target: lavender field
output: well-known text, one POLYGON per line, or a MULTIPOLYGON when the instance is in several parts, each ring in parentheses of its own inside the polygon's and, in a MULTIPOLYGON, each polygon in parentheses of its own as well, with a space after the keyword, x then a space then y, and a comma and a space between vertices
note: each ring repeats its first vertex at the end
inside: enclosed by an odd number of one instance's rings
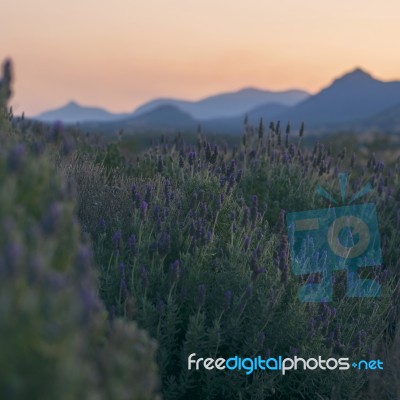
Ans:
POLYGON ((12 64, 4 63, 0 91, 0 340, 0 399, 178 399, 395 399, 400 397, 399 261, 400 253, 400 162, 390 141, 384 148, 350 146, 341 139, 333 143, 307 140, 307 129, 268 121, 252 126, 245 122, 240 140, 229 142, 204 136, 158 135, 150 146, 136 143, 134 138, 104 136, 57 124, 43 124, 12 115, 8 102, 12 88, 12 64), (369 181, 373 187, 366 200, 376 204, 383 257, 383 264, 360 271, 362 277, 374 279, 382 285, 380 298, 346 298, 346 271, 334 272, 334 301, 321 303, 300 302, 297 293, 299 285, 320 279, 318 274, 297 277, 292 271, 285 215, 290 212, 325 208, 332 205, 314 192, 319 184, 339 197, 338 175, 342 172, 349 172, 349 196, 354 194, 369 181), (192 352, 205 357, 255 356, 348 357, 385 360, 384 371, 291 371, 282 377, 281 371, 265 372, 187 370, 187 359, 192 352))

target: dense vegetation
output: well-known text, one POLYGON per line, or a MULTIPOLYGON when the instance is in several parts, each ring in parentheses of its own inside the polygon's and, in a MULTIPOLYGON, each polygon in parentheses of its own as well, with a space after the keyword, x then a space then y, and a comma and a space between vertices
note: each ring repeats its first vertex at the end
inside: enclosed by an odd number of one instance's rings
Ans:
POLYGON ((2 82, 0 174, 0 222, 3 228, 0 238, 0 336, 0 398, 155 399, 159 387, 164 399, 327 399, 384 398, 398 398, 400 387, 396 376, 399 364, 398 298, 398 276, 400 208, 400 163, 390 157, 386 165, 373 154, 353 155, 318 142, 310 148, 303 144, 303 127, 298 133, 276 123, 265 129, 262 123, 255 129, 245 124, 241 142, 234 145, 212 143, 202 135, 187 143, 181 135, 163 137, 149 147, 137 147, 137 142, 119 138, 107 141, 56 125, 51 127, 13 117, 7 106, 12 75, 10 64, 6 63, 2 82), (338 194, 338 172, 349 171, 352 195, 367 181, 374 187, 367 200, 376 202, 382 242, 383 265, 361 271, 382 283, 381 298, 346 298, 346 273, 336 272, 334 300, 330 303, 300 303, 297 296, 299 285, 318 276, 297 277, 291 272, 285 212, 330 206, 313 192, 317 183, 338 194), (288 355, 385 359, 385 371, 293 371, 284 376, 278 371, 246 374, 242 371, 187 371, 187 356, 192 353, 205 357, 288 355))

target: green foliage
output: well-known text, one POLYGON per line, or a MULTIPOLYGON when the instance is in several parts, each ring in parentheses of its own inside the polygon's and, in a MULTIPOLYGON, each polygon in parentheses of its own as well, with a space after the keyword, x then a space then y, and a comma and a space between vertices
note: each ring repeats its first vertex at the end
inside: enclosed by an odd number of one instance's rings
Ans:
MULTIPOLYGON (((373 276, 384 281, 382 297, 378 300, 345 298, 346 276, 340 273, 335 274, 335 301, 328 305, 303 304, 298 301, 297 290, 307 277, 298 278, 291 274, 283 209, 289 211, 327 207, 314 193, 315 184, 320 183, 334 193, 338 192, 337 167, 350 169, 355 184, 350 190, 356 191, 363 181, 372 180, 376 189, 371 200, 377 203, 383 231, 395 229, 392 216, 396 209, 392 198, 380 194, 379 183, 383 175, 375 161, 363 175, 346 165, 341 154, 337 159, 320 143, 311 151, 290 143, 285 145, 275 130, 262 140, 247 132, 245 143, 238 149, 220 147, 216 150, 200 136, 196 147, 185 145, 179 137, 170 143, 161 142, 141 156, 142 160, 136 170, 122 177, 116 175, 110 180, 105 169, 92 170, 87 160, 70 171, 71 178, 79 177, 78 192, 86 193, 79 201, 79 215, 89 218, 86 225, 95 241, 94 247, 101 280, 101 296, 107 305, 114 308, 119 315, 135 320, 159 342, 158 363, 163 384, 163 395, 167 399, 277 398, 314 398, 317 394, 323 398, 354 398, 366 385, 366 376, 351 372, 298 371, 282 377, 280 372, 257 372, 250 376, 241 371, 187 371, 187 356, 194 352, 199 357, 229 357, 235 355, 243 357, 298 354, 303 357, 369 357, 384 336, 387 328, 392 322, 391 310, 395 301, 395 263, 397 237, 388 235, 383 249, 387 260, 385 271, 373 269, 373 276), (105 204, 92 213, 88 204, 105 204), (82 170, 92 171, 81 175, 82 170)), ((392 173, 391 182, 398 178, 392 173)))
POLYGON ((83 238, 75 213, 75 187, 55 168, 55 154, 63 155, 63 139, 40 144, 42 139, 19 135, 15 130, 12 136, 0 130, 1 147, 0 154, 0 265, 0 399, 105 399, 155 399, 158 386, 157 369, 154 359, 156 348, 155 342, 133 322, 108 317, 106 310, 98 295, 98 283, 90 242, 83 238))
POLYGON ((3 75, 0 81, 0 128, 4 131, 9 131, 9 122, 12 117, 12 110, 8 108, 8 101, 10 98, 12 93, 11 89, 12 79, 13 78, 12 71, 12 65, 10 60, 6 60, 3 65, 2 69, 3 75))
POLYGON ((386 166, 372 154, 351 155, 359 149, 354 138, 344 140, 348 151, 338 142, 328 148, 319 142, 310 148, 302 144, 302 134, 292 139, 288 129, 285 137, 277 123, 266 133, 260 128, 258 133, 247 124, 241 145, 213 144, 200 135, 186 143, 181 135, 163 137, 149 148, 134 154, 148 138, 115 141, 82 135, 78 130, 58 125, 50 127, 28 121, 15 121, 6 109, 12 73, 6 65, 1 89, 2 124, 0 158, 0 281, 0 398, 15 399, 156 399, 158 377, 164 399, 353 399, 369 393, 395 397, 398 360, 398 275, 400 211, 400 163, 391 156, 386 166), (313 194, 317 183, 337 195, 339 170, 350 171, 349 195, 357 192, 363 184, 370 181, 374 190, 366 200, 376 203, 384 258, 383 265, 361 271, 360 275, 376 279, 382 284, 382 297, 375 299, 346 298, 346 273, 335 272, 334 301, 329 304, 307 304, 299 302, 296 290, 308 280, 319 279, 318 275, 296 277, 291 271, 284 212, 331 207, 313 194), (244 371, 187 370, 187 357, 194 352, 198 358, 276 356, 374 358, 384 347, 389 357, 384 384, 352 371, 292 371, 283 377, 280 372, 257 371, 247 376, 244 371))

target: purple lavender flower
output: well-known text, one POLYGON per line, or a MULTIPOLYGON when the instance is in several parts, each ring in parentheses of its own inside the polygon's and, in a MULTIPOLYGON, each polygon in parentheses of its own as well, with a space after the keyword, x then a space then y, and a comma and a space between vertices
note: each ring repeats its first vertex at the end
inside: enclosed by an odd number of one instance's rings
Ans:
POLYGON ((80 245, 77 252, 75 259, 75 266, 79 271, 83 272, 83 271, 87 273, 91 271, 92 262, 93 260, 93 256, 91 248, 89 246, 81 245, 80 245))
POLYGON ((236 160, 231 160, 230 166, 229 167, 227 171, 227 175, 230 176, 235 172, 236 166, 236 160))
POLYGON ((252 281, 256 281, 258 277, 266 271, 265 268, 258 268, 254 270, 253 269, 252 280, 252 281))
POLYGON ((126 280, 126 268, 124 263, 122 261, 119 265, 120 281, 120 288, 121 292, 124 296, 124 298, 126 298, 128 294, 128 290, 126 280))
POLYGON ((8 271, 11 275, 17 274, 17 269, 21 266, 24 256, 25 250, 22 243, 19 240, 13 239, 5 245, 4 252, 5 260, 5 264, 8 271))
POLYGON ((295 347, 290 346, 290 350, 289 351, 290 357, 293 357, 298 354, 298 349, 295 347))
POLYGON ((170 243, 170 234, 164 231, 160 236, 158 241, 157 244, 158 251, 161 256, 166 255, 168 251, 170 243))
POLYGON ((142 201, 140 208, 140 215, 142 220, 145 220, 147 216, 148 203, 146 201, 142 201))
POLYGON ((75 147, 75 141, 72 136, 68 135, 69 136, 64 136, 63 141, 63 146, 62 151, 65 156, 67 156, 71 154, 74 151, 75 147))
POLYGON ((59 227, 60 224, 62 220, 63 214, 63 208, 62 204, 58 202, 55 202, 51 204, 49 209, 47 213, 43 219, 41 225, 43 230, 45 234, 50 235, 55 233, 59 227))
POLYGON ((255 225, 257 219, 258 211, 258 199, 256 195, 253 195, 252 198, 252 202, 250 210, 250 219, 253 226, 255 225))
POLYGON ((250 284, 246 287, 245 294, 245 296, 246 298, 250 298, 252 296, 253 292, 253 286, 254 285, 250 284))
POLYGON ((166 307, 166 306, 165 302, 161 299, 160 298, 157 302, 157 307, 156 305, 157 312, 161 315, 163 315, 165 311, 166 307))
POLYGON ((179 260, 175 260, 170 266, 170 277, 171 283, 174 283, 178 281, 180 276, 180 262, 179 260))
POLYGON ((193 166, 194 163, 196 158, 196 153, 192 151, 191 151, 188 156, 188 159, 189 165, 193 166))
POLYGON ((205 304, 206 292, 206 287, 204 284, 200 284, 198 287, 197 300, 196 302, 199 307, 201 307, 205 304))
POLYGON ((146 187, 145 200, 149 205, 152 199, 153 189, 153 188, 151 184, 147 184, 146 187))
POLYGON ((258 346, 261 347, 263 346, 266 338, 266 336, 264 332, 260 332, 258 335, 257 340, 258 346))
POLYGON ((26 156, 26 150, 24 144, 20 143, 16 145, 9 151, 7 164, 8 170, 11 173, 17 172, 21 167, 22 163, 26 156))
POLYGON ((242 177, 242 173, 243 173, 242 169, 240 169, 237 174, 236 176, 236 180, 235 178, 236 183, 239 183, 242 177))
POLYGON ((131 192, 132 199, 135 204, 137 208, 139 208, 141 203, 141 196, 138 190, 137 189, 136 185, 132 185, 131 192))
POLYGON ((139 270, 139 271, 141 282, 142 287, 145 288, 148 286, 149 280, 149 274, 147 269, 145 266, 141 266, 139 270))
POLYGON ((130 235, 127 241, 127 244, 129 252, 133 255, 135 254, 136 248, 136 237, 133 233, 132 235, 130 235))
POLYGON ((55 143, 59 142, 61 139, 63 135, 64 131, 63 123, 60 121, 56 121, 53 126, 53 128, 51 134, 51 140, 55 143))
POLYGON ((232 298, 232 292, 229 290, 224 293, 224 308, 227 309, 231 306, 232 298))
POLYGON ((112 238, 112 242, 115 249, 119 249, 121 244, 122 235, 120 230, 117 230, 114 234, 112 238))
POLYGON ((244 227, 244 228, 248 225, 249 221, 250 209, 246 206, 244 209, 244 211, 242 221, 242 227, 244 227))
POLYGON ((243 246, 245 251, 247 251, 249 249, 250 243, 250 237, 247 235, 244 241, 244 245, 243 246))
POLYGON ((104 218, 100 218, 99 221, 98 226, 101 231, 105 231, 106 227, 106 220, 105 222, 104 218))
POLYGON ((160 173, 164 172, 163 171, 163 160, 161 155, 158 157, 157 170, 160 173))

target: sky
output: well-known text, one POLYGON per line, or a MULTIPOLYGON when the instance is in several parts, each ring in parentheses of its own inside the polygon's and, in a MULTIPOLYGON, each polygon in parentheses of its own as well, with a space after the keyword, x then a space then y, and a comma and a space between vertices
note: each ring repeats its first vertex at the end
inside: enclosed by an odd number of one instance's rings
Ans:
POLYGON ((84 105, 100 106, 114 112, 131 111, 143 102, 159 97, 170 97, 195 100, 220 92, 233 91, 245 87, 275 90, 298 88, 314 93, 331 83, 333 79, 357 67, 361 67, 381 80, 400 80, 400 54, 396 40, 400 35, 400 2, 396 0, 383 0, 376 2, 361 0, 339 0, 332 2, 317 0, 130 0, 13 0, 0 2, 0 59, 12 58, 15 69, 15 82, 12 103, 16 112, 34 116, 41 111, 61 106, 73 99, 84 105))

